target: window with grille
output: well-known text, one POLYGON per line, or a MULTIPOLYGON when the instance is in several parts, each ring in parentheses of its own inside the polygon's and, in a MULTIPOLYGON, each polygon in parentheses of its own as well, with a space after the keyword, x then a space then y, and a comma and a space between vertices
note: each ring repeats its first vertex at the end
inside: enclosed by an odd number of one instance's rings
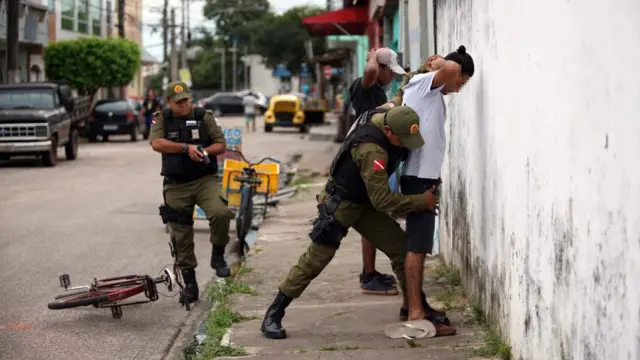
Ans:
POLYGON ((77 26, 77 31, 83 33, 89 33, 88 20, 89 11, 88 6, 88 0, 78 0, 77 21, 78 25, 77 26))
POLYGON ((101 1, 99 0, 90 0, 91 24, 92 22, 92 34, 100 36, 101 34, 101 14, 102 16, 101 1))
POLYGON ((74 0, 61 0, 61 28, 66 30, 75 31, 74 5, 74 0))

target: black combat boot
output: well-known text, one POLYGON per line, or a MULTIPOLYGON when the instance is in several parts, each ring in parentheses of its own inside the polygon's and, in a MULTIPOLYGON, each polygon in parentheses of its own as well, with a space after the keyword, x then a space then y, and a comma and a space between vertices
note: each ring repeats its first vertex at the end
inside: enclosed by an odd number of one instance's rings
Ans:
POLYGON ((224 246, 213 246, 210 265, 216 272, 216 276, 220 278, 226 278, 230 276, 231 272, 224 258, 225 248, 224 246))
POLYGON ((280 292, 278 294, 268 309, 261 326, 261 331, 266 338, 273 339, 283 339, 287 337, 286 332, 281 323, 284 316, 286 307, 291 303, 292 299, 288 297, 280 292))
POLYGON ((181 272, 184 282, 185 289, 184 290, 184 298, 179 300, 183 303, 192 303, 199 300, 199 290, 198 285, 196 279, 195 269, 191 268, 192 269, 182 269, 181 272))

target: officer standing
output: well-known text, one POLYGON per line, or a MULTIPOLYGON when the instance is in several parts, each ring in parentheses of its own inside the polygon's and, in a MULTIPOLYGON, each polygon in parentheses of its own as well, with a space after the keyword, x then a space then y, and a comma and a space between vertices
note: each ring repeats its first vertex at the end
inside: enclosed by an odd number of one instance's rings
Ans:
POLYGON ((334 256, 349 228, 353 228, 388 256, 402 289, 404 305, 406 310, 404 262, 406 254, 407 235, 389 213, 405 214, 410 212, 435 208, 436 198, 431 189, 422 194, 406 195, 391 192, 388 183, 389 177, 395 170, 399 162, 405 159, 409 149, 419 148, 425 143, 419 131, 419 117, 410 107, 385 105, 372 110, 364 112, 354 124, 333 161, 330 170, 330 177, 323 191, 317 196, 319 214, 309 235, 312 241, 307 251, 298 260, 279 287, 279 292, 267 311, 260 329, 266 338, 281 339, 286 338, 286 332, 281 323, 287 307, 293 299, 299 297, 312 280, 318 276, 334 256))
POLYGON ((204 211, 209 221, 211 234, 212 252, 210 265, 215 270, 218 277, 230 277, 230 271, 224 258, 225 247, 229 240, 229 227, 234 215, 220 196, 220 185, 217 175, 218 169, 216 156, 226 151, 225 139, 221 128, 212 112, 200 107, 192 107, 190 88, 183 81, 168 83, 166 90, 167 109, 155 113, 150 132, 150 140, 153 150, 162 154, 163 195, 165 202, 160 211, 164 223, 168 223, 171 231, 171 240, 180 270, 185 283, 186 297, 182 302, 193 302, 198 300, 199 292, 195 272, 197 261, 194 252, 193 212, 196 204, 204 211))

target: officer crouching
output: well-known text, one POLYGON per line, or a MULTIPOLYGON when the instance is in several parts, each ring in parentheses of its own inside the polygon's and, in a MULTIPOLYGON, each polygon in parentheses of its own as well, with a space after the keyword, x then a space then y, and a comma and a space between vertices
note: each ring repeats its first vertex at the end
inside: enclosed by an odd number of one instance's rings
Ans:
POLYGON ((431 191, 415 195, 407 195, 391 192, 388 183, 389 177, 396 169, 400 161, 405 160, 409 149, 419 148, 425 143, 419 131, 419 117, 410 107, 384 105, 371 111, 363 113, 354 124, 344 141, 330 168, 330 178, 323 191, 317 196, 319 212, 309 236, 312 242, 293 267, 279 287, 277 296, 266 312, 261 328, 264 337, 281 340, 287 336, 282 324, 285 310, 292 300, 300 296, 313 279, 317 277, 333 258, 349 228, 353 229, 372 242, 375 247, 385 253, 391 261, 392 268, 403 291, 403 309, 407 306, 404 269, 407 235, 389 213, 401 215, 418 210, 435 209, 436 197, 431 191))
POLYGON ((229 227, 234 215, 220 196, 220 184, 217 176, 218 168, 216 156, 224 152, 226 147, 224 135, 213 113, 200 107, 192 107, 190 88, 183 82, 171 82, 166 89, 166 102, 169 108, 154 114, 149 137, 153 150, 162 154, 163 195, 165 203, 160 209, 160 214, 164 223, 169 225, 173 250, 185 284, 186 299, 181 299, 182 303, 198 301, 199 293, 195 272, 197 262, 194 250, 193 212, 196 204, 204 211, 209 221, 211 235, 212 251, 210 264, 218 277, 230 277, 230 271, 224 258, 225 247, 229 241, 229 227))

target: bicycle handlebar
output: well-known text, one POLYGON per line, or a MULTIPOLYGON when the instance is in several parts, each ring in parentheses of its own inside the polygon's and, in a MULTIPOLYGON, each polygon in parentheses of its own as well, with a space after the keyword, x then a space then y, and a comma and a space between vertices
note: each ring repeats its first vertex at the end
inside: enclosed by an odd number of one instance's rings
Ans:
POLYGON ((262 158, 259 162, 252 163, 246 159, 244 155, 240 150, 231 148, 229 148, 225 150, 229 151, 234 152, 239 154, 245 163, 246 162, 251 167, 262 163, 267 160, 271 160, 273 162, 280 164, 280 161, 270 156, 262 158))

